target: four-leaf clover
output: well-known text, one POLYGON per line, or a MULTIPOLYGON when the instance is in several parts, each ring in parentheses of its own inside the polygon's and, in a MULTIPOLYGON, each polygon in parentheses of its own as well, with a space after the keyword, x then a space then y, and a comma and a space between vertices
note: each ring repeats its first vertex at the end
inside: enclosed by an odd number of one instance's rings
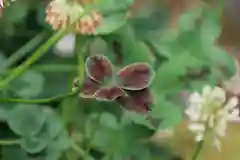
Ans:
MULTIPOLYGON (((80 98, 88 98, 95 99, 99 101, 111 101, 115 100, 125 107, 125 108, 139 112, 143 112, 148 111, 149 106, 153 103, 153 97, 148 88, 154 77, 154 72, 148 63, 142 62, 130 64, 124 67, 117 71, 113 64, 108 60, 108 58, 102 55, 94 55, 87 58, 85 65, 86 75, 83 86, 82 90, 80 92, 80 98)), ((76 78, 75 83, 75 87, 78 87, 78 81, 76 78)))

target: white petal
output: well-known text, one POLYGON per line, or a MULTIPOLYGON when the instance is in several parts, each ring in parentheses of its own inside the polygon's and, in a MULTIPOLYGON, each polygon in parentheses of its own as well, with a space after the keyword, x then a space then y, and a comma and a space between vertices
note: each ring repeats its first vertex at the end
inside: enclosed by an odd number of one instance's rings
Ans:
POLYGON ((203 99, 199 93, 195 92, 193 93, 189 96, 189 100, 190 104, 199 104, 203 102, 203 99))
POLYGON ((227 103, 225 107, 228 109, 232 109, 238 105, 239 101, 237 97, 232 97, 227 103))
POLYGON ((227 120, 224 118, 222 118, 219 122, 215 129, 216 135, 220 137, 224 137, 226 134, 227 124, 227 120))
POLYGON ((194 132, 204 132, 205 130, 205 126, 203 124, 199 123, 193 123, 189 125, 188 128, 190 130, 194 132))
POLYGON ((221 142, 220 141, 216 136, 213 141, 213 145, 217 148, 218 151, 221 151, 221 142))
POLYGON ((209 95, 210 95, 212 91, 212 87, 209 85, 205 85, 207 86, 204 86, 203 90, 203 94, 202 92, 204 98, 209 97, 209 95))
POLYGON ((203 113, 202 112, 201 119, 199 120, 203 121, 207 121, 209 117, 209 114, 203 113))
POLYGON ((199 142, 203 140, 204 138, 204 134, 202 133, 198 133, 195 138, 196 142, 199 142))
POLYGON ((224 103, 226 100, 226 95, 225 91, 221 88, 219 87, 215 87, 212 92, 211 95, 211 100, 217 100, 221 102, 222 103, 224 103))
POLYGON ((208 120, 208 124, 210 128, 213 128, 214 126, 215 116, 214 115, 210 115, 208 120))
POLYGON ((198 110, 195 109, 198 107, 194 107, 193 106, 189 107, 189 108, 185 110, 185 113, 191 121, 196 121, 200 119, 200 114, 198 110))

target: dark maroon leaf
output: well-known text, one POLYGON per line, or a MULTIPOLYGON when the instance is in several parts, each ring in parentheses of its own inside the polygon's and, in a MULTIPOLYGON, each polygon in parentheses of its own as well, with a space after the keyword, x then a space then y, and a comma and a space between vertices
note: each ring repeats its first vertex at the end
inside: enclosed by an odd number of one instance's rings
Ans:
POLYGON ((95 98, 100 101, 110 101, 114 100, 119 97, 124 96, 125 96, 125 91, 120 88, 116 87, 104 87, 100 89, 95 93, 95 98))
POLYGON ((86 98, 94 98, 94 95, 99 88, 100 88, 100 84, 97 82, 87 77, 87 79, 86 77, 83 85, 83 86, 79 95, 81 96, 79 97, 86 98))
POLYGON ((135 90, 140 90, 145 88, 148 87, 152 80, 154 76, 154 72, 148 64, 146 63, 140 62, 142 63, 136 63, 128 65, 121 69, 119 72, 120 84, 121 88, 134 91, 135 90))
POLYGON ((85 65, 86 67, 86 72, 89 77, 94 80, 102 83, 107 78, 111 78, 113 74, 113 68, 114 68, 112 64, 108 59, 108 58, 102 55, 94 55, 92 56, 87 58, 85 65))
POLYGON ((145 113, 149 111, 151 106, 154 102, 154 100, 153 96, 148 88, 143 89, 138 91, 128 91, 128 96, 122 97, 117 98, 117 101, 125 108, 129 110, 134 111, 140 113, 145 113))

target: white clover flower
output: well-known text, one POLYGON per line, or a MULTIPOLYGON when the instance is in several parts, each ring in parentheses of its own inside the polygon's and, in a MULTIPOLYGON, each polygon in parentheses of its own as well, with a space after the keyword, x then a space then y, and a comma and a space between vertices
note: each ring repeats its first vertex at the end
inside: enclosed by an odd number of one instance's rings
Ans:
POLYGON ((46 9, 46 17, 45 19, 47 23, 51 25, 54 30, 66 28, 71 25, 72 25, 73 29, 76 33, 80 33, 86 35, 91 35, 96 34, 96 28, 101 25, 102 25, 102 15, 100 12, 96 11, 92 11, 92 12, 88 14, 83 16, 85 10, 84 7, 79 0, 70 0, 72 1, 66 0, 52 0, 48 5, 46 9))
POLYGON ((222 88, 218 87, 213 88, 208 85, 203 88, 202 96, 196 92, 190 95, 189 100, 189 106, 185 112, 189 119, 190 123, 188 127, 192 132, 196 134, 196 141, 198 142, 203 140, 206 133, 210 133, 213 137, 213 145, 217 147, 219 151, 221 147, 220 138, 224 137, 226 132, 227 124, 228 121, 238 117, 239 111, 236 107, 238 103, 238 97, 233 97, 227 101, 225 92, 222 88))
POLYGON ((53 29, 65 28, 69 25, 73 24, 79 17, 84 11, 84 9, 82 5, 76 0, 71 1, 65 0, 52 0, 48 5, 46 11, 46 20, 51 26, 52 24, 53 29))

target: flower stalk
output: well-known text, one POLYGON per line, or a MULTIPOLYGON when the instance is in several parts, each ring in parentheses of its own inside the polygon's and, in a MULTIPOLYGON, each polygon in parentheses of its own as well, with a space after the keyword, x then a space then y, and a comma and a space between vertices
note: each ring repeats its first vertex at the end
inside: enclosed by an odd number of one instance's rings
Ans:
POLYGON ((197 158, 198 158, 203 147, 204 141, 203 139, 202 141, 201 141, 197 143, 197 147, 193 156, 192 160, 197 160, 197 158))

